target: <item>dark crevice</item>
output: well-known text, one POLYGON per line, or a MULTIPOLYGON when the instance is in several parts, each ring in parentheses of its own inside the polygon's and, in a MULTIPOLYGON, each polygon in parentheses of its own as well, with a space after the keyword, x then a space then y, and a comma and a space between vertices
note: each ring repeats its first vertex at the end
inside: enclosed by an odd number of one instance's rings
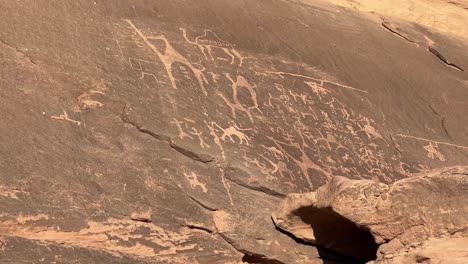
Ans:
POLYGON ((431 263, 431 258, 429 257, 418 255, 416 255, 416 263, 431 263))
MULTIPOLYGON (((200 162, 207 164, 213 164, 224 171, 224 166, 216 163, 216 159, 207 155, 200 155, 192 151, 185 148, 179 146, 175 144, 169 136, 161 135, 144 128, 136 122, 130 119, 127 112, 128 106, 125 106, 122 111, 121 116, 121 120, 126 124, 128 124, 135 128, 140 132, 148 135, 159 141, 167 143, 170 147, 179 153, 195 161, 200 162)), ((265 194, 276 197, 283 198, 285 197, 285 195, 276 191, 270 189, 262 186, 251 186, 238 180, 230 179, 232 178, 224 177, 229 181, 247 189, 264 193, 265 194)), ((190 197, 191 199, 195 201, 207 210, 216 211, 216 209, 209 208, 197 201, 190 197)))
POLYGON ((461 67, 448 61, 442 54, 433 47, 429 46, 428 47, 428 51, 435 55, 435 56, 445 64, 450 67, 460 71, 465 71, 461 67))
POLYGON ((445 117, 438 113, 440 112, 436 111, 434 107, 430 104, 429 105, 428 103, 429 107, 433 113, 439 117, 441 122, 441 126, 446 135, 450 140, 451 138, 451 137, 445 125, 445 117))
POLYGON ((234 244, 234 242, 232 241, 222 233, 217 233, 221 239, 222 239, 234 249, 234 250, 239 252, 242 253, 234 244))
MULTIPOLYGON (((420 100, 427 104, 431 111, 440 118, 443 119, 445 118, 437 111, 435 109, 428 100, 426 100, 423 96, 419 94, 418 90, 416 90, 413 86, 408 83, 407 85, 420 100)), ((445 132, 448 137, 451 138, 449 134, 448 135, 448 131, 445 127, 445 121, 444 119, 443 123, 441 119, 441 124, 442 128, 445 132)))
POLYGON ((188 224, 184 225, 184 226, 190 229, 198 230, 203 231, 207 233, 212 234, 214 233, 214 230, 212 230, 206 227, 197 225, 189 224, 188 224))
POLYGON ((218 233, 219 237, 221 238, 232 247, 235 251, 239 252, 245 256, 241 260, 247 263, 273 264, 284 264, 286 263, 273 259, 269 258, 266 256, 260 254, 254 253, 244 249, 239 248, 236 244, 223 234, 222 233, 218 233))
POLYGON ((148 218, 138 217, 132 217, 131 220, 134 221, 146 223, 151 223, 152 221, 152 220, 148 218))
POLYGON ((318 208, 314 206, 306 206, 293 211, 292 214, 300 217, 303 223, 310 225, 314 235, 314 243, 306 242, 313 245, 319 245, 322 247, 317 247, 320 257, 331 261, 334 257, 341 260, 333 260, 347 263, 364 263, 376 259, 379 245, 375 241, 371 233, 368 229, 359 226, 335 212, 330 208, 318 208))
POLYGON ((451 139, 451 137, 445 125, 445 117, 442 117, 441 120, 441 125, 443 129, 444 130, 447 137, 451 139))
POLYGON ((265 264, 283 264, 283 262, 267 258, 266 257, 261 255, 253 254, 246 253, 242 259, 243 262, 246 263, 265 264))
POLYGON ((393 135, 390 135, 390 138, 394 148, 402 155, 404 154, 402 152, 396 143, 394 138, 393 135))
POLYGON ((322 259, 324 263, 328 263, 353 264, 362 264, 366 263, 361 260, 357 260, 344 255, 334 251, 330 249, 325 248, 317 244, 305 241, 296 237, 292 234, 276 226, 275 225, 275 229, 279 232, 287 236, 293 240, 298 244, 304 245, 307 246, 312 246, 316 248, 319 254, 321 261, 322 259))
POLYGON ((466 10, 468 10, 468 7, 464 7, 464 5, 460 3, 452 1, 448 1, 448 5, 449 4, 462 8, 466 10))
POLYGON ((391 28, 389 24, 385 21, 380 24, 385 28, 385 29, 399 37, 413 44, 417 45, 418 44, 414 41, 410 39, 402 34, 391 28))
POLYGON ((434 114, 438 116, 441 116, 434 108, 430 103, 429 106, 429 107, 434 114))
POLYGON ((180 147, 170 140, 170 143, 169 143, 171 147, 172 148, 185 156, 197 161, 204 163, 209 163, 214 161, 215 160, 213 157, 209 157, 205 155, 203 155, 203 156, 196 153, 187 149, 180 147))
POLYGON ((215 159, 211 157, 206 157, 198 154, 190 150, 184 148, 175 144, 169 136, 163 135, 158 134, 146 129, 134 121, 129 118, 127 111, 127 105, 123 110, 121 114, 121 119, 125 124, 129 124, 135 128, 140 132, 148 135, 159 141, 167 143, 171 148, 183 155, 195 161, 205 163, 209 163, 214 161, 215 159))
POLYGON ((208 206, 200 201, 190 196, 189 197, 190 199, 201 207, 209 211, 218 211, 218 209, 210 207, 211 206, 208 206))
POLYGON ((275 229, 279 232, 289 237, 294 240, 297 244, 300 244, 308 246, 317 246, 316 244, 309 242, 306 241, 298 238, 292 234, 282 229, 275 225, 275 229))
POLYGON ((235 184, 244 188, 254 191, 261 192, 270 196, 279 197, 277 198, 282 198, 286 197, 286 195, 262 186, 252 186, 245 183, 237 179, 233 179, 228 177, 225 174, 225 179, 226 179, 235 184))

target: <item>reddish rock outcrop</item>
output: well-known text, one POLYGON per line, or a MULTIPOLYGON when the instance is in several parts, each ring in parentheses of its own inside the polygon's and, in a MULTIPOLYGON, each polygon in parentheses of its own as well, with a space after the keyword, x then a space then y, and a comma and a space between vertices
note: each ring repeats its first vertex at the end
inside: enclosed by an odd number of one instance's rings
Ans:
MULTIPOLYGON (((459 0, 448 8, 454 16, 438 16, 420 17, 421 10, 405 10, 404 15, 415 15, 417 19, 403 20, 394 9, 378 8, 370 16, 364 3, 391 5, 394 1, 363 1, 356 9, 337 6, 330 1, 302 0, 36 0, 22 1, 0 0, 0 186, 0 263, 157 264, 273 263, 300 263, 346 262, 348 258, 322 247, 294 239, 277 229, 270 218, 286 194, 312 192, 327 183, 345 185, 346 179, 367 180, 362 188, 379 195, 360 202, 342 200, 343 208, 355 204, 356 218, 374 213, 375 221, 389 221, 398 213, 410 211, 363 212, 359 206, 381 201, 390 183, 436 168, 468 164, 468 45, 460 36, 468 29, 455 27, 459 21, 468 21, 468 14, 459 0)), ((330 233, 325 223, 336 221, 334 229, 350 233, 356 247, 368 247, 368 255, 375 254, 376 243, 402 236, 398 225, 373 227, 373 233, 351 228, 353 221, 329 209, 324 215, 321 232, 330 233)), ((360 251, 348 249, 316 230, 314 236, 304 227, 297 230, 305 241, 324 240, 326 246, 361 259, 360 251)), ((430 211, 414 220, 407 232, 419 234, 424 219, 432 217, 430 211)), ((444 209, 450 201, 447 195, 433 198, 444 209)), ((453 216, 463 212, 462 207, 449 214, 453 216)), ((436 1, 412 0, 399 2, 428 2, 436 1)))
MULTIPOLYGON (((401 180, 389 185, 369 180, 351 180, 341 177, 335 177, 327 184, 319 188, 316 192, 301 194, 291 194, 287 196, 273 216, 275 224, 283 230, 302 240, 325 247, 354 258, 365 260, 378 259, 376 263, 387 261, 396 255, 400 259, 411 258, 410 254, 429 254, 427 258, 440 257, 440 253, 434 252, 433 256, 429 249, 436 247, 439 251, 444 244, 449 245, 452 235, 456 241, 466 241, 465 233, 468 229, 468 167, 457 167, 455 168, 443 169, 401 180)), ((460 253, 453 256, 460 259, 460 253)), ((466 249, 462 251, 468 253, 466 249)))

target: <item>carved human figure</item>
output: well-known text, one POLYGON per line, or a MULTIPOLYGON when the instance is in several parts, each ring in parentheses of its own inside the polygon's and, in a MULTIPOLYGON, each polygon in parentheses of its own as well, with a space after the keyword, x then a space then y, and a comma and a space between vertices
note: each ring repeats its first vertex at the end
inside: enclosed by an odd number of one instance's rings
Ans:
POLYGON ((250 84, 242 75, 238 75, 235 81, 229 73, 225 73, 226 78, 231 82, 232 96, 232 101, 225 96, 225 95, 218 91, 217 93, 225 102, 231 109, 233 117, 236 118, 236 111, 241 111, 247 114, 252 124, 254 121, 251 111, 255 109, 260 113, 262 113, 258 105, 257 96, 256 92, 254 88, 257 87, 253 84, 250 84), (253 105, 249 106, 244 106, 241 102, 239 97, 240 89, 246 89, 248 91, 253 105))

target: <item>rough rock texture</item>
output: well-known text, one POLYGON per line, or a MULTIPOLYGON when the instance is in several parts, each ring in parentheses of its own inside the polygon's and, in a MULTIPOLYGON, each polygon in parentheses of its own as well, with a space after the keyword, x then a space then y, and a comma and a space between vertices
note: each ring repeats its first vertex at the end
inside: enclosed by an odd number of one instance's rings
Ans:
POLYGON ((468 238, 465 236, 457 237, 459 236, 449 236, 451 237, 437 238, 432 238, 421 243, 416 243, 405 247, 384 256, 380 260, 371 263, 380 264, 398 264, 417 263, 421 263, 458 264, 465 264, 468 260, 468 238))
POLYGON ((398 260, 393 260, 389 263, 411 263, 408 258, 439 259, 458 261, 462 257, 466 264, 468 260, 468 248, 466 242, 468 231, 468 167, 458 167, 441 170, 401 180, 389 185, 369 180, 351 180, 341 177, 336 177, 315 192, 304 194, 289 194, 273 216, 276 226, 305 241, 314 243, 358 259, 369 260, 378 257, 377 263, 390 261, 388 260, 398 255, 398 260), (458 244, 456 248, 450 248, 458 254, 449 254, 443 250, 448 250, 450 243, 458 244), (427 242, 431 238, 436 238, 427 242))
POLYGON ((468 40, 468 28, 466 25, 466 18, 468 10, 468 0, 381 0, 377 1, 371 0, 327 0, 330 2, 346 7, 351 8, 368 13, 375 17, 390 16, 401 18, 411 22, 416 23, 440 32, 468 40))
POLYGON ((370 179, 387 184, 434 168, 468 164, 468 63, 467 42, 446 32, 394 16, 375 18, 355 9, 341 7, 322 1, 260 0, 60 0, 0 0, 0 242, 0 263, 234 263, 242 261, 253 263, 317 263, 346 260, 323 248, 302 243, 277 230, 271 220, 271 213, 287 194, 314 191, 337 175, 356 180, 370 179))

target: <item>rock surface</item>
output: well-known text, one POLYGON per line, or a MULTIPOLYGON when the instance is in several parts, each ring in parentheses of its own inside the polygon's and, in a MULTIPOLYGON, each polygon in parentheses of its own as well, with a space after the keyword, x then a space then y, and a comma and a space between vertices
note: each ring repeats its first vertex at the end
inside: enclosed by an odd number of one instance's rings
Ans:
POLYGON ((262 0, 136 0, 106 1, 102 0, 22 1, 0 0, 0 263, 228 263, 327 263, 347 261, 339 254, 295 240, 276 229, 270 215, 287 194, 313 192, 337 175, 356 180, 372 180, 386 184, 436 168, 468 164, 468 61, 467 42, 457 35, 415 20, 404 20, 393 14, 380 14, 378 18, 358 10, 320 1, 262 0))
POLYGON ((273 216, 274 222, 280 228, 300 239, 331 249, 348 256, 364 260, 371 260, 378 256, 376 263, 413 263, 408 259, 420 257, 429 260, 435 258, 449 262, 468 262, 468 251, 466 246, 468 226, 468 167, 458 167, 434 172, 401 180, 389 185, 369 180, 351 180, 337 176, 315 192, 304 194, 289 194, 273 216), (451 243, 457 244, 457 248, 450 248, 455 254, 445 254, 443 250, 448 250, 451 243), (390 260, 397 255, 398 260, 390 260), (407 252, 401 256, 403 251, 407 252))
POLYGON ((442 238, 432 238, 421 243, 417 243, 403 248, 386 256, 372 263, 379 264, 395 264, 418 263, 462 264, 467 263, 468 259, 468 239, 465 233, 465 237, 461 236, 461 237, 454 236, 442 238))
POLYGON ((327 0, 338 5, 369 13, 376 17, 389 17, 387 16, 402 18, 408 21, 419 24, 437 31, 443 33, 456 37, 468 40, 468 27, 466 27, 466 19, 468 8, 468 0, 382 0, 378 1, 368 0, 327 0))

